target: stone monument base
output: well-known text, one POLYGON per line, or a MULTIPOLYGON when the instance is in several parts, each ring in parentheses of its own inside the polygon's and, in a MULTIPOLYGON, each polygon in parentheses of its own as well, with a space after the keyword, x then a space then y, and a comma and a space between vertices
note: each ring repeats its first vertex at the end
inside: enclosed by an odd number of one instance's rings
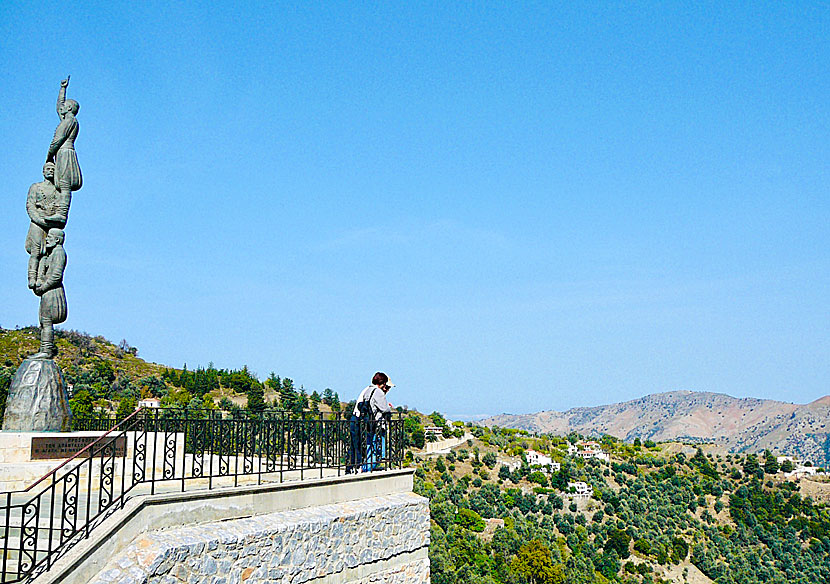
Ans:
POLYGON ((67 431, 70 429, 71 415, 64 379, 58 366, 52 359, 26 359, 19 367, 10 385, 4 417, 3 430, 21 432, 67 431))
MULTIPOLYGON (((102 435, 103 431, 76 432, 68 433, 42 432, 5 432, 0 432, 0 493, 8 491, 15 491, 24 489, 65 461, 69 456, 62 453, 55 458, 45 459, 38 459, 33 451, 33 443, 40 439, 52 440, 75 440, 80 437, 85 438, 87 442, 93 441, 102 435)), ((0 537, 3 529, 0 525, 0 537)))

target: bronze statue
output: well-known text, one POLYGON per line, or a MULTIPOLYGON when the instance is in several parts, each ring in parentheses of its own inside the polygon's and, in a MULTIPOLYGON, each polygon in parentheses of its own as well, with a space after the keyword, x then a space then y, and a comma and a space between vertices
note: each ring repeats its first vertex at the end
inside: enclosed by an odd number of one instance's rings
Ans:
POLYGON ((79 125, 75 116, 79 110, 79 103, 72 99, 65 99, 66 92, 69 82, 69 76, 61 81, 57 105, 57 112, 61 120, 56 130, 47 155, 47 162, 54 162, 56 166, 55 179, 55 184, 64 196, 70 196, 72 191, 78 191, 82 186, 82 176, 74 147, 74 143, 79 130, 79 125))
POLYGON ((67 305, 63 282, 67 258, 63 245, 72 192, 81 188, 82 178, 74 147, 79 125, 75 117, 79 108, 77 101, 65 98, 69 76, 61 84, 56 108, 61 119, 49 148, 46 162, 43 167, 44 180, 29 186, 26 207, 30 222, 24 246, 28 254, 28 285, 39 298, 40 349, 19 366, 9 387, 3 419, 3 430, 19 432, 68 431, 71 426, 71 414, 65 382, 60 368, 54 359, 58 352, 55 342, 54 325, 65 322, 67 315, 67 305))
POLYGON ((29 358, 36 359, 50 359, 57 355, 57 351, 54 341, 54 334, 53 325, 65 322, 67 315, 67 306, 65 292, 63 286, 63 276, 66 264, 67 258, 63 245, 65 237, 64 231, 53 227, 47 234, 45 239, 46 255, 40 260, 38 274, 34 291, 40 298, 39 318, 41 331, 41 344, 40 351, 29 358))
POLYGON ((32 184, 29 189, 27 197, 26 209, 31 221, 25 244, 26 251, 30 256, 28 267, 28 287, 34 290, 38 273, 38 264, 45 251, 44 242, 46 234, 50 228, 64 228, 68 216, 71 194, 58 191, 54 184, 55 164, 47 161, 43 168, 44 181, 32 184))
POLYGON ((51 359, 57 354, 53 326, 66 320, 67 313, 66 298, 62 283, 66 260, 63 242, 65 237, 63 229, 67 224, 72 192, 82 188, 82 177, 73 143, 78 135, 79 125, 75 117, 79 110, 79 104, 74 99, 66 99, 66 90, 70 81, 68 76, 61 81, 57 104, 57 113, 61 119, 49 148, 43 171, 45 180, 30 187, 27 199, 27 209, 31 222, 26 241, 26 250, 30 255, 28 270, 28 285, 41 300, 40 304, 41 348, 31 359, 51 359))

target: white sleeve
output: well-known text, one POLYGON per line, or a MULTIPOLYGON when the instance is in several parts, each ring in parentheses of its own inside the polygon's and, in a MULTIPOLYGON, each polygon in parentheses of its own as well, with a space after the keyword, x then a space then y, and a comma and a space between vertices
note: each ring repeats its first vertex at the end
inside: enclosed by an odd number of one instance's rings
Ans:
POLYGON ((379 414, 391 412, 391 408, 386 398, 386 393, 382 390, 379 389, 373 393, 371 398, 371 402, 373 409, 376 413, 376 417, 379 414))

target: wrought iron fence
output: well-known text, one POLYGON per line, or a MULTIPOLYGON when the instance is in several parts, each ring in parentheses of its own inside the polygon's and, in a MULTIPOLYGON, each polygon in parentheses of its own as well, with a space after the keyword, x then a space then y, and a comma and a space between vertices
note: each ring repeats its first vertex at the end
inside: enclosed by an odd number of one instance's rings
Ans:
POLYGON ((114 413, 96 413, 91 415, 81 416, 73 416, 71 420, 71 431, 107 431, 113 428, 119 422, 114 413))
POLYGON ((395 414, 381 421, 352 422, 337 415, 304 415, 298 418, 287 412, 255 413, 184 409, 139 409, 121 421, 103 417, 76 420, 72 429, 106 430, 101 437, 24 490, 0 494, 0 584, 27 582, 49 569, 57 559, 133 496, 173 490, 208 489, 224 486, 302 479, 311 474, 319 476, 401 467, 404 455, 404 428, 402 416, 395 414))

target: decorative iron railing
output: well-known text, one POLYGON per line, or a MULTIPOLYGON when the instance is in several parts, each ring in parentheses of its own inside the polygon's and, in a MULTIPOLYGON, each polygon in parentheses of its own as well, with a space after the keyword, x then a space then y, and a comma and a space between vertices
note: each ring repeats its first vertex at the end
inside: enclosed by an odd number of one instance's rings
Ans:
POLYGON ((73 416, 71 420, 71 431, 106 431, 111 429, 118 424, 118 420, 114 413, 95 413, 95 414, 84 416, 73 416))
POLYGON ((50 568, 56 560, 133 496, 174 490, 203 489, 306 478, 310 473, 321 476, 400 467, 404 456, 404 421, 398 413, 378 423, 370 421, 351 423, 343 417, 319 414, 296 417, 287 412, 257 414, 208 410, 139 409, 120 422, 103 417, 75 421, 73 429, 101 429, 106 433, 23 491, 0 493, 0 584, 28 582, 50 568))

